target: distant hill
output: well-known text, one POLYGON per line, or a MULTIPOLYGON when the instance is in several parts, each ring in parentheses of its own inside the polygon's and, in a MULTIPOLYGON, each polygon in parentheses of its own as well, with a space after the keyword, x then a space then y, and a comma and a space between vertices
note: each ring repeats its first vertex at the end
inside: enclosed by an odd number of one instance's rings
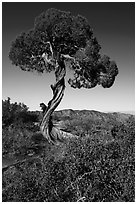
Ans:
POLYGON ((135 111, 121 111, 121 113, 130 114, 135 115, 135 111))
POLYGON ((82 118, 83 120, 86 119, 84 120, 90 119, 95 120, 93 121, 100 120, 106 122, 111 120, 115 120, 119 122, 123 122, 128 119, 128 118, 132 116, 135 117, 131 114, 117 112, 111 113, 105 113, 93 110, 75 110, 69 109, 65 109, 63 110, 55 111, 53 115, 56 117, 60 118, 61 119, 68 119, 66 118, 70 119, 73 118, 78 119, 82 118))
MULTIPOLYGON (((63 110, 55 111, 53 114, 53 119, 54 119, 58 121, 64 120, 63 121, 75 119, 77 120, 88 121, 98 121, 106 123, 108 122, 111 123, 116 122, 120 122, 122 123, 129 119, 129 117, 131 117, 135 118, 135 115, 128 112, 127 113, 119 112, 110 112, 106 113, 93 110, 79 110, 65 109, 63 110)), ((40 116, 39 117, 40 121, 42 119, 42 115, 41 111, 33 111, 33 113, 35 113, 40 116)))
POLYGON ((53 122, 54 124, 58 124, 60 128, 75 135, 75 134, 80 136, 81 135, 93 135, 98 133, 99 136, 99 133, 101 138, 103 136, 101 135, 106 135, 109 139, 113 139, 111 137, 111 132, 114 127, 118 127, 122 125, 126 125, 130 118, 131 121, 134 121, 135 117, 134 115, 130 114, 121 113, 117 112, 111 113, 105 113, 93 110, 78 110, 67 109, 63 110, 55 111, 53 114, 53 122))

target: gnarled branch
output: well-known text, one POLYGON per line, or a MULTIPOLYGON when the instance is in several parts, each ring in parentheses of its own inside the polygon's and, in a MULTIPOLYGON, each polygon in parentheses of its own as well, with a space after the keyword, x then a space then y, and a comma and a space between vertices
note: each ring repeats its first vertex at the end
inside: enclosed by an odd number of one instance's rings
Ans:
POLYGON ((45 138, 47 138, 49 142, 56 143, 56 144, 61 142, 65 140, 63 139, 70 137, 74 137, 74 135, 70 133, 65 132, 60 129, 53 124, 51 116, 53 112, 59 104, 61 101, 63 97, 65 88, 65 81, 64 76, 65 78, 66 72, 65 65, 63 56, 60 56, 56 65, 55 75, 56 77, 56 82, 53 86, 52 84, 51 86, 53 93, 53 98, 49 101, 48 106, 45 113, 44 114, 40 127, 41 132, 45 138))

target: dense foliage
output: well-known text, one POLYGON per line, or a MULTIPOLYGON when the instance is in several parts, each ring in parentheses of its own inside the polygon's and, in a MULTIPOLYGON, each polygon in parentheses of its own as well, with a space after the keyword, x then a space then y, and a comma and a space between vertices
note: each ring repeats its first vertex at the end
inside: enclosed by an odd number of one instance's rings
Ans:
POLYGON ((74 138, 56 146, 50 144, 39 135, 35 133, 25 125, 22 128, 14 124, 12 128, 7 127, 3 129, 3 138, 6 138, 10 141, 7 147, 8 152, 4 152, 4 156, 7 155, 13 158, 19 158, 18 155, 21 157, 26 158, 25 162, 12 166, 3 171, 3 201, 8 202, 46 202, 74 202, 78 201, 93 202, 130 202, 135 200, 135 125, 134 116, 130 115, 111 114, 107 114, 94 111, 68 111, 64 111, 56 112, 53 117, 54 121, 62 122, 68 131, 77 133, 80 137, 78 139, 74 138), (31 152, 33 156, 27 156, 31 152), (70 129, 70 123, 72 128, 70 129))
POLYGON ((43 13, 36 17, 33 29, 29 30, 28 32, 24 32, 18 36, 12 44, 10 50, 9 57, 13 64, 20 67, 23 71, 35 71, 43 73, 44 71, 50 72, 56 69, 56 65, 63 56, 66 66, 66 68, 69 67, 74 71, 74 79, 69 79, 68 82, 73 88, 94 88, 97 84, 101 85, 105 88, 108 88, 112 86, 118 73, 118 69, 116 64, 114 61, 110 61, 110 59, 107 55, 101 56, 100 50, 101 48, 96 38, 93 34, 93 31, 87 19, 80 15, 74 16, 69 12, 62 11, 52 8, 43 13))
POLYGON ((42 57, 40 58, 44 52, 50 52, 48 42, 50 42, 53 48, 54 54, 56 59, 57 52, 64 54, 75 54, 77 50, 81 47, 85 47, 86 41, 90 39, 92 35, 92 31, 89 24, 85 18, 81 16, 72 16, 70 12, 66 12, 55 9, 49 9, 41 14, 35 19, 34 28, 26 33, 22 33, 13 43, 9 56, 13 63, 14 64, 21 66, 25 68, 25 66, 30 69, 40 69, 37 71, 42 71, 43 67, 42 57), (36 56, 35 60, 32 58, 36 56), (37 67, 38 65, 39 63, 39 67, 37 67))
POLYGON ((37 115, 32 113, 29 110, 28 112, 28 108, 25 104, 21 103, 18 104, 17 102, 13 103, 11 103, 9 96, 7 100, 2 100, 2 122, 5 127, 7 127, 11 125, 16 123, 17 124, 27 123, 36 122, 38 121, 38 117, 37 115))
POLYGON ((3 155, 10 155, 10 157, 14 157, 14 156, 28 150, 26 149, 32 145, 31 137, 32 133, 38 130, 38 128, 36 124, 35 126, 35 122, 38 122, 38 115, 35 113, 30 112, 32 111, 28 111, 28 107, 25 104, 21 103, 11 103, 9 96, 8 99, 2 101, 2 122, 3 132, 2 130, 3 137, 2 139, 3 145, 2 149, 3 155))

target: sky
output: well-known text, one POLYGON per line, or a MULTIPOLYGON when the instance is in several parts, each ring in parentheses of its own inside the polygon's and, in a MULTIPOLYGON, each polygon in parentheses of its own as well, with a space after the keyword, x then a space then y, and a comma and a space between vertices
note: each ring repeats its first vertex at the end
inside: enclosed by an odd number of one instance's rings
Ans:
POLYGON ((46 73, 42 75, 34 73, 24 72, 12 64, 8 57, 9 50, 12 42, 22 31, 26 31, 32 28, 36 16, 50 8, 56 8, 65 11, 69 11, 74 15, 80 14, 86 17, 88 20, 98 41, 102 48, 101 53, 110 56, 111 59, 115 61, 118 67, 119 71, 114 84, 111 88, 107 89, 100 86, 90 89, 72 89, 67 82, 67 78, 71 73, 68 69, 66 80, 66 87, 65 94, 57 109, 58 110, 66 109, 83 110, 83 109, 100 111, 102 112, 135 111, 135 4, 132 2, 116 2, 112 3, 98 2, 42 2, 3 2, 2 5, 2 99, 4 100, 10 97, 12 102, 21 102, 26 104, 30 110, 40 110, 39 104, 43 101, 46 105, 52 97, 52 92, 49 86, 55 82, 54 73, 46 73))

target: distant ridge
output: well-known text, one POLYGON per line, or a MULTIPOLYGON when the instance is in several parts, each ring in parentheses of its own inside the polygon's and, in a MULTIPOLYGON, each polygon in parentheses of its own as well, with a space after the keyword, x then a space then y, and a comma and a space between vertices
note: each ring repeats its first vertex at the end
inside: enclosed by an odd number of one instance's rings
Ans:
MULTIPOLYGON (((119 112, 102 112, 94 110, 84 110, 86 109, 81 110, 65 109, 61 110, 58 110, 53 112, 53 116, 54 120, 61 121, 72 120, 72 119, 88 121, 98 121, 108 123, 122 122, 122 123, 129 119, 131 117, 135 117, 135 115, 133 111, 119 112)), ((41 111, 37 111, 34 113, 37 113, 40 117, 41 119, 41 111)))
POLYGON ((130 114, 135 115, 135 111, 121 111, 120 113, 130 114))
POLYGON ((113 121, 122 122, 126 121, 129 117, 133 116, 134 118, 134 115, 129 113, 117 112, 108 112, 108 113, 92 110, 75 110, 69 109, 65 109, 63 110, 59 110, 54 112, 53 115, 54 116, 59 119, 64 120, 76 119, 80 120, 81 119, 86 121, 87 120, 99 121, 106 122, 113 121))
POLYGON ((109 111, 107 112, 106 110, 105 113, 121 113, 126 114, 135 115, 135 111, 115 111, 117 112, 109 111))

